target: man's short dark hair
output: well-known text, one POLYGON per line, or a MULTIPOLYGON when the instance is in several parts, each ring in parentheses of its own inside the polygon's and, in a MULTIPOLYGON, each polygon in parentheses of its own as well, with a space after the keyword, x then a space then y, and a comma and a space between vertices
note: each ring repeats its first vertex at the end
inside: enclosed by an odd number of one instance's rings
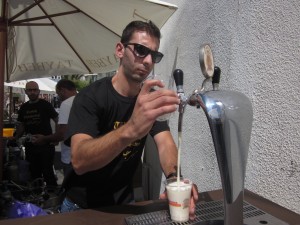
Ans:
POLYGON ((62 79, 58 81, 56 85, 56 89, 60 90, 60 89, 64 88, 71 91, 76 90, 76 87, 73 81, 65 79, 62 79))
POLYGON ((139 31, 144 31, 148 33, 149 35, 158 39, 158 41, 160 41, 161 35, 159 28, 151 21, 147 22, 139 21, 132 21, 127 25, 123 31, 121 39, 121 43, 123 43, 124 44, 129 42, 134 32, 139 31))

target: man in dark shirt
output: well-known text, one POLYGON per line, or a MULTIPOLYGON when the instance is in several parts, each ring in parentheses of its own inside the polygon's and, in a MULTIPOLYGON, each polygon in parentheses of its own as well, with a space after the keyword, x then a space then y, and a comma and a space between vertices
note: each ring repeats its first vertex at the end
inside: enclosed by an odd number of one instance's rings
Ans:
MULTIPOLYGON (((152 92, 154 86, 164 87, 160 80, 148 80, 141 85, 145 79, 153 69, 155 63, 159 62, 163 56, 158 50, 161 36, 159 29, 151 22, 133 21, 124 29, 121 40, 116 46, 115 54, 120 60, 120 65, 115 75, 111 78, 105 78, 95 82, 77 94, 74 100, 69 119, 68 128, 66 139, 71 143, 72 163, 74 170, 65 181, 66 196, 61 208, 63 212, 84 208, 93 208, 130 203, 133 199, 132 179, 141 157, 147 135, 152 135, 158 149, 161 166, 166 177, 176 176, 177 162, 177 149, 166 121, 160 122, 155 120, 160 116, 175 111, 180 101, 177 95, 174 91, 163 89, 152 92)), ((190 207, 190 217, 194 218, 195 202, 198 198, 197 188, 194 184, 190 207)))
POLYGON ((57 124, 58 118, 58 114, 50 103, 43 99, 40 99, 39 96, 40 91, 37 82, 31 81, 26 84, 25 92, 29 99, 29 100, 21 106, 18 112, 18 125, 16 131, 15 139, 19 139, 24 133, 28 137, 25 141, 25 151, 26 159, 29 163, 29 168, 32 180, 39 178, 43 178, 47 185, 48 186, 57 186, 56 178, 54 172, 53 167, 55 151, 55 146, 50 143, 44 143, 40 145, 36 144, 34 138, 31 136, 35 134, 40 134, 47 135, 52 134, 51 119, 57 124))

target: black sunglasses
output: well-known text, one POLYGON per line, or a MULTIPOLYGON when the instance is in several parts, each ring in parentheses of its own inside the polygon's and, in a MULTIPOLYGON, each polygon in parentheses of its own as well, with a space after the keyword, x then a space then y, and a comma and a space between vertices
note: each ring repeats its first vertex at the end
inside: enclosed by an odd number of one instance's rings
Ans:
POLYGON ((157 51, 153 51, 145 46, 140 44, 134 43, 125 43, 127 44, 123 44, 125 48, 129 45, 133 45, 134 47, 133 52, 137 57, 144 58, 149 54, 151 54, 152 62, 155 63, 159 63, 163 57, 163 54, 157 51))

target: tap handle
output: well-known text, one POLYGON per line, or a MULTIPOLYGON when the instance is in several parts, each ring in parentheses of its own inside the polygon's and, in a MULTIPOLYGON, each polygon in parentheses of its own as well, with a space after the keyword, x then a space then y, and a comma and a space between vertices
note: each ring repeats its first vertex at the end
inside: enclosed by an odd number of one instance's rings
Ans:
POLYGON ((177 70, 174 70, 173 74, 177 90, 177 93, 184 93, 183 88, 183 71, 179 69, 175 69, 177 70))
POLYGON ((213 90, 219 90, 219 86, 220 78, 221 71, 219 67, 215 66, 214 69, 213 77, 212 78, 212 82, 213 90))
POLYGON ((218 83, 218 85, 220 81, 220 77, 221 71, 219 67, 215 66, 214 69, 214 71, 212 79, 212 84, 218 83))

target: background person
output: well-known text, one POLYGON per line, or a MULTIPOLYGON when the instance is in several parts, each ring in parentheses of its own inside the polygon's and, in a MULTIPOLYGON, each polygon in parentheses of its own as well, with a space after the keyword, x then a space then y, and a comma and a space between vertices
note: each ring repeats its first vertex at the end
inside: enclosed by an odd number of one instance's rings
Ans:
POLYGON ((45 136, 40 134, 34 135, 35 139, 35 143, 39 143, 40 144, 50 142, 60 142, 61 150, 61 159, 64 175, 65 176, 70 172, 72 167, 71 162, 71 158, 70 147, 65 145, 63 142, 64 138, 67 128, 69 115, 72 104, 75 97, 77 93, 75 83, 70 80, 63 79, 58 81, 56 85, 56 92, 60 100, 62 101, 59 110, 59 116, 57 128, 55 133, 50 135, 45 136))
POLYGON ((26 83, 25 92, 29 99, 30 100, 22 104, 18 112, 18 119, 17 117, 18 124, 14 138, 18 139, 24 134, 28 135, 24 144, 25 148, 25 155, 26 159, 29 163, 29 168, 31 176, 31 179, 43 178, 47 185, 48 186, 56 186, 57 184, 53 166, 54 160, 55 150, 55 146, 49 142, 44 143, 40 144, 34 142, 34 138, 30 135, 39 134, 47 135, 52 134, 51 119, 56 123, 58 119, 58 115, 52 105, 47 101, 39 98, 39 94, 40 92, 38 84, 33 81, 29 81, 31 82, 26 83))
MULTIPOLYGON (((156 80, 145 81, 141 89, 141 84, 153 69, 155 63, 159 63, 163 56, 158 50, 161 36, 159 29, 151 22, 134 21, 127 25, 123 32, 121 40, 116 46, 115 54, 120 60, 119 68, 113 77, 107 77, 93 83, 78 93, 73 103, 70 115, 67 134, 68 142, 71 142, 72 163, 74 170, 66 180, 64 185, 66 196, 61 207, 62 212, 76 210, 82 208, 96 208, 119 204, 126 204, 133 201, 132 179, 140 161, 147 135, 152 135, 158 148, 160 161, 164 174, 168 177, 175 176, 177 167, 177 149, 166 121, 160 123, 155 119, 164 114, 174 112, 179 104, 179 98, 174 91, 163 89, 152 92, 153 86, 163 87, 163 82, 156 80)), ((190 218, 194 218, 195 203, 198 198, 197 188, 194 184, 190 207, 190 218)))

